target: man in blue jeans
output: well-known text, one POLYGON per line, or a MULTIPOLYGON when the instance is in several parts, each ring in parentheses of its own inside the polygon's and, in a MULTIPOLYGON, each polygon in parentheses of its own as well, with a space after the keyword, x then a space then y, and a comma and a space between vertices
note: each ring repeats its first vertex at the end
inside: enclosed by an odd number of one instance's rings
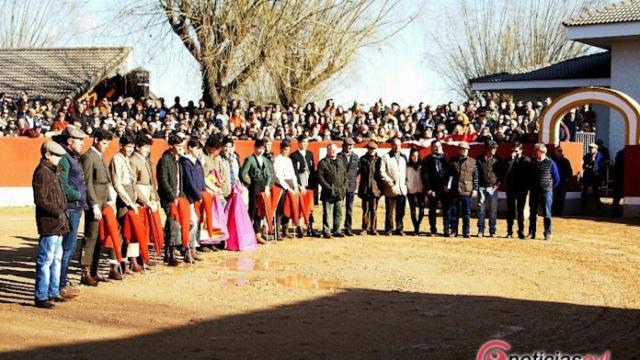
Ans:
POLYGON ((531 163, 532 184, 529 201, 530 209, 529 237, 534 240, 536 236, 536 226, 538 207, 541 206, 544 212, 544 240, 551 240, 552 225, 551 227, 553 195, 553 190, 558 184, 560 180, 559 173, 556 164, 551 159, 546 156, 547 150, 546 146, 541 143, 537 143, 534 149, 534 158, 531 163))
POLYGON ((347 236, 353 236, 354 234, 352 230, 352 216, 354 199, 357 188, 357 180, 359 161, 358 155, 353 152, 353 148, 356 142, 351 138, 346 138, 342 145, 342 151, 338 157, 345 162, 346 168, 346 172, 347 182, 345 202, 345 210, 344 233, 347 236))
POLYGON ((36 211, 36 221, 38 232, 40 236, 36 263, 35 300, 35 307, 50 309, 54 307, 52 301, 59 302, 65 302, 64 298, 59 295, 60 268, 62 255, 62 241, 63 235, 69 232, 69 221, 66 213, 67 207, 66 199, 63 191, 59 176, 60 171, 58 166, 60 159, 66 152, 62 146, 52 141, 46 141, 41 148, 41 160, 34 172, 32 184, 36 211))
POLYGON ((470 238, 470 222, 472 198, 477 196, 478 187, 478 172, 477 163, 475 159, 468 156, 470 145, 466 142, 460 142, 458 146, 459 154, 450 160, 450 167, 451 173, 449 181, 445 190, 453 195, 453 205, 451 209, 451 220, 450 229, 445 229, 445 237, 451 236, 447 231, 451 229, 451 235, 456 237, 458 234, 459 217, 462 216, 463 224, 463 238, 470 238))
POLYGON ((497 208, 498 202, 498 194, 497 190, 500 184, 502 164, 500 160, 496 155, 498 145, 495 141, 491 140, 485 143, 485 150, 483 155, 477 158, 477 163, 479 184, 478 205, 479 203, 478 220, 478 237, 485 237, 485 215, 488 210, 489 233, 489 237, 494 238, 496 231, 497 208))
POLYGON ((66 299, 70 299, 79 295, 78 287, 70 285, 67 277, 70 261, 74 254, 76 249, 78 228, 83 210, 88 210, 86 195, 86 188, 82 166, 80 162, 80 153, 84 144, 84 140, 87 136, 83 131, 76 127, 68 126, 63 133, 63 139, 66 152, 60 160, 60 165, 61 171, 60 178, 67 204, 67 213, 70 223, 70 231, 63 237, 62 244, 63 250, 60 274, 60 295, 66 299))

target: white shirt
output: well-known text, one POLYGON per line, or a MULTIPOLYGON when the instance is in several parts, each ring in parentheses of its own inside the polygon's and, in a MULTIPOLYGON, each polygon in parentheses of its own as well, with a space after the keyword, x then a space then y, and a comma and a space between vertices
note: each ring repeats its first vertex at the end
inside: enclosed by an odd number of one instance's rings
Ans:
POLYGON ((294 168, 291 159, 282 155, 277 155, 274 160, 274 168, 276 179, 278 184, 286 190, 289 190, 290 188, 289 184, 294 184, 295 187, 294 190, 298 188, 297 178, 296 177, 294 168))

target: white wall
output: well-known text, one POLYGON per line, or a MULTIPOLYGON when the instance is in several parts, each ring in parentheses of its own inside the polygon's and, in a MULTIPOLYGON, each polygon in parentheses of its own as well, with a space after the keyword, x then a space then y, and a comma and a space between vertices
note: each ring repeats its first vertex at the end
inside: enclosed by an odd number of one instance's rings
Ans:
MULTIPOLYGON (((639 79, 640 71, 640 40, 619 40, 613 42, 611 46, 611 52, 612 56, 611 65, 611 88, 617 90, 621 91, 640 102, 640 83, 639 79)), ((609 142, 610 154, 615 154, 624 147, 624 122, 621 115, 611 108, 610 113, 610 123, 609 142)))

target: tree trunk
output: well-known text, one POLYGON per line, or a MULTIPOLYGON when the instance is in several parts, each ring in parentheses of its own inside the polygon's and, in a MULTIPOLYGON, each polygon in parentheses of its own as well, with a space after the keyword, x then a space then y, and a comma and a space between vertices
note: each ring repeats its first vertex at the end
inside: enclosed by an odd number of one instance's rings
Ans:
POLYGON ((216 85, 216 77, 213 72, 209 70, 205 64, 201 64, 202 84, 202 98, 205 102, 205 106, 209 108, 215 108, 215 106, 221 104, 224 99, 219 92, 216 85))

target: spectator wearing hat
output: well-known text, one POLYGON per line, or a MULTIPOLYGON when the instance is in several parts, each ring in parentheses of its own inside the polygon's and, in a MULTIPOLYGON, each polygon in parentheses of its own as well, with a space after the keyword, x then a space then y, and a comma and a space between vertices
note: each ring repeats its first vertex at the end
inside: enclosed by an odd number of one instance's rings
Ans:
POLYGON ((494 238, 496 231, 497 210, 498 200, 498 189, 500 185, 502 166, 501 160, 496 155, 498 145, 495 141, 491 140, 485 143, 484 154, 477 158, 478 176, 479 189, 478 196, 479 209, 478 216, 478 237, 485 237, 485 216, 488 210, 489 224, 489 237, 494 238))
POLYGON ((345 162, 347 181, 345 203, 345 211, 344 232, 346 236, 353 236, 352 225, 352 216, 354 199, 357 188, 357 181, 359 161, 358 155, 353 152, 355 141, 351 138, 346 138, 342 145, 342 151, 339 155, 339 158, 345 162))
POLYGON ((61 182, 67 203, 67 215, 69 219, 70 226, 70 230, 63 238, 62 243, 63 251, 61 263, 60 278, 60 295, 65 298, 70 299, 78 296, 78 288, 70 285, 67 277, 70 261, 74 254, 76 249, 78 228, 80 223, 82 212, 88 209, 86 194, 86 188, 83 170, 80 160, 80 154, 84 145, 84 139, 87 137, 85 133, 77 127, 70 126, 65 129, 62 138, 66 152, 60 160, 61 173, 60 174, 61 182))
POLYGON ((470 238, 470 222, 472 198, 476 196, 479 188, 478 181, 478 168, 475 159, 468 156, 469 150, 469 144, 463 141, 458 144, 458 155, 454 157, 450 160, 450 164, 451 172, 447 189, 453 195, 453 204, 451 210, 451 224, 450 229, 445 229, 445 237, 449 237, 449 230, 455 238, 458 234, 458 220, 461 215, 463 219, 463 238, 470 238))
POLYGON ((380 178, 383 185, 383 191, 385 198, 385 235, 391 235, 392 233, 396 235, 403 235, 403 221, 405 212, 407 189, 407 180, 406 176, 407 158, 400 152, 401 142, 397 136, 391 139, 392 150, 381 157, 380 178), (394 219, 395 221, 395 231, 394 228, 394 219))
MULTIPOLYGON (((310 139, 307 135, 303 134, 297 137, 298 145, 298 149, 290 155, 290 157, 302 195, 308 190, 317 192, 317 183, 316 179, 317 175, 315 167, 315 163, 313 153, 307 150, 310 139)), ((310 216, 307 232, 307 236, 312 236, 316 237, 320 235, 313 229, 314 216, 313 218, 313 211, 310 216)), ((296 225, 296 232, 300 235, 302 235, 302 230, 296 225)), ((314 198, 317 196, 314 192, 314 198)))
POLYGON ((243 166, 240 171, 240 178, 244 185, 248 188, 249 202, 249 206, 248 211, 253 223, 253 229, 256 234, 256 240, 260 243, 266 242, 261 233, 261 224, 263 217, 258 215, 258 200, 261 193, 267 191, 267 187, 272 181, 272 177, 270 161, 264 156, 265 150, 265 145, 264 140, 260 139, 255 141, 254 146, 254 154, 246 158, 243 166))
POLYGON ((32 184, 36 209, 36 221, 38 232, 40 236, 36 261, 35 306, 50 309, 54 307, 52 301, 62 302, 66 300, 59 293, 59 285, 61 266, 63 235, 70 231, 69 220, 66 213, 67 209, 67 201, 64 193, 59 175, 60 171, 58 166, 61 158, 67 153, 62 146, 52 141, 46 141, 41 148, 42 157, 34 172, 32 184))
POLYGON ((360 180, 358 186, 358 195, 362 201, 362 230, 367 232, 370 235, 377 235, 377 211, 378 201, 381 195, 381 190, 379 174, 381 158, 376 154, 378 146, 375 141, 370 141, 367 145, 367 152, 364 156, 360 158, 358 168, 358 173, 360 180))
POLYGON ((532 182, 529 201, 530 209, 529 235, 531 239, 535 239, 536 235, 536 223, 539 205, 543 208, 544 218, 544 240, 551 239, 552 227, 551 223, 552 219, 553 188, 557 186, 560 180, 558 170, 555 162, 546 156, 547 150, 546 146, 541 143, 536 143, 534 149, 534 155, 535 159, 531 161, 531 182, 532 182))
POLYGON ((569 181, 573 176, 573 172, 570 161, 564 156, 563 149, 558 145, 554 150, 552 157, 558 168, 560 179, 559 183, 554 189, 552 211, 552 216, 562 216, 564 211, 564 205, 569 182, 569 181))
POLYGON ((589 204, 589 200, 593 201, 597 209, 601 209, 601 204, 599 192, 599 187, 602 181, 602 176, 605 169, 605 162, 602 153, 598 151, 598 145, 593 143, 589 145, 589 152, 583 158, 583 164, 580 176, 582 188, 581 199, 581 203, 583 211, 587 211, 589 204))
POLYGON ((450 172, 450 167, 443 150, 443 146, 441 140, 434 140, 431 145, 431 153, 423 159, 423 163, 421 167, 421 175, 423 187, 428 198, 430 232, 427 236, 433 236, 437 234, 436 219, 436 214, 438 203, 441 207, 443 216, 443 232, 448 233, 450 218, 450 213, 451 197, 449 192, 445 191, 447 186, 450 172))

